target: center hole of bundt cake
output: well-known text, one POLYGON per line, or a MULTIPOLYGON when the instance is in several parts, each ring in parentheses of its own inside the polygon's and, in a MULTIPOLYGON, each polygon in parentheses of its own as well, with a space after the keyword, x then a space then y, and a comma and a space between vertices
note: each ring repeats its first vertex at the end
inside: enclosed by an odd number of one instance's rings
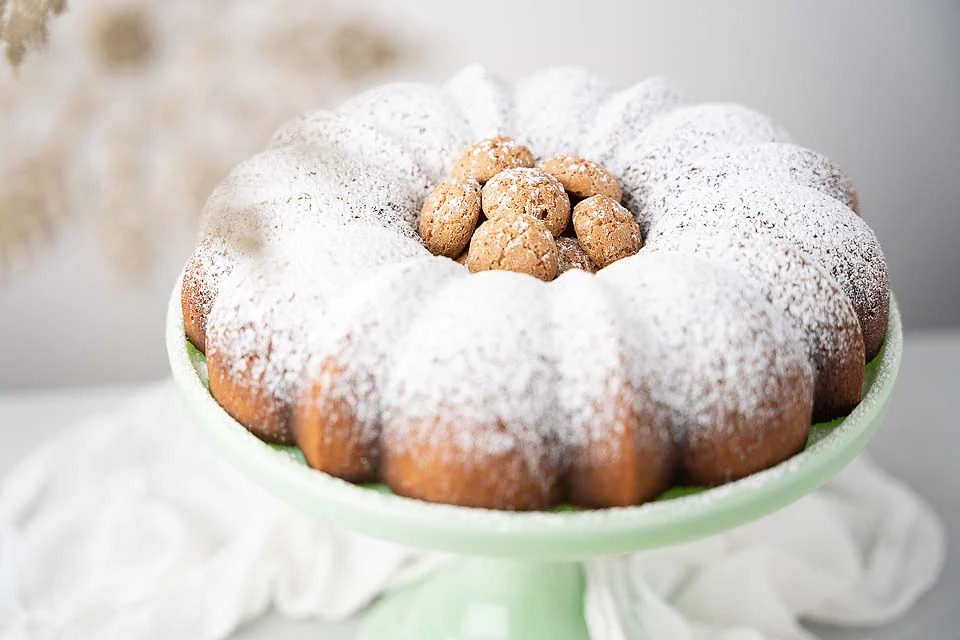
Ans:
POLYGON ((643 244, 641 232, 631 213, 621 204, 622 192, 618 181, 602 164, 571 154, 559 154, 537 162, 531 149, 505 136, 480 141, 466 148, 457 158, 450 178, 436 186, 426 199, 420 213, 418 227, 423 243, 433 254, 453 259, 467 267, 470 271, 503 270, 525 273, 548 282, 569 269, 580 269, 591 273, 638 252, 643 244))

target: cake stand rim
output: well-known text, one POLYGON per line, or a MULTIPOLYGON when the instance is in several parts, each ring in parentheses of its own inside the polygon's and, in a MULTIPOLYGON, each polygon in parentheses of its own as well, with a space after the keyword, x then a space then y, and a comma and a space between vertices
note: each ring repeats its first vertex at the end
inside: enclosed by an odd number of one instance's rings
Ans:
POLYGON ((172 291, 166 319, 166 344, 173 380, 195 423, 216 452, 249 479, 297 507, 371 536, 418 547, 485 556, 548 560, 576 560, 674 544, 710 535, 776 511, 820 486, 850 462, 873 437, 889 405, 902 354, 902 330, 899 310, 891 289, 888 332, 875 375, 859 405, 823 439, 780 464, 737 481, 688 496, 628 507, 562 512, 512 512, 432 503, 398 496, 355 485, 310 468, 261 442, 222 409, 196 371, 184 332, 180 292, 182 273, 172 291))

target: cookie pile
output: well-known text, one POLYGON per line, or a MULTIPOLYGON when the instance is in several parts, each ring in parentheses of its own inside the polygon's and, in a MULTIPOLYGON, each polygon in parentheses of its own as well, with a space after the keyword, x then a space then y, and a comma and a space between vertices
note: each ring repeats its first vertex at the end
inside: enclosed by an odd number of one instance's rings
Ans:
POLYGON ((526 273, 544 280, 552 280, 565 271, 573 268, 594 272, 617 260, 637 253, 643 244, 640 230, 631 213, 620 204, 622 193, 616 178, 600 164, 571 154, 558 155, 544 160, 536 166, 532 151, 508 137, 496 137, 476 143, 462 152, 454 165, 451 179, 438 185, 425 200, 419 219, 419 232, 427 248, 436 255, 446 256, 466 265, 471 272, 498 269, 526 273))

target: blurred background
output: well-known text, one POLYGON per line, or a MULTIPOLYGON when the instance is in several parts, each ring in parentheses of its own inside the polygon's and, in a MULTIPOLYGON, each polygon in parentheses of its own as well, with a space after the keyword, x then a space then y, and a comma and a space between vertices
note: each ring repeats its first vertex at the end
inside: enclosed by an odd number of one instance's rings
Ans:
MULTIPOLYGON (((172 285, 192 247, 196 217, 207 193, 232 165, 261 148, 278 124, 305 109, 334 105, 359 89, 394 78, 441 81, 469 62, 480 62, 508 81, 551 64, 581 64, 621 87, 650 75, 665 74, 691 100, 737 100, 769 113, 790 131, 797 142, 823 152, 844 167, 858 186, 863 214, 884 245, 908 333, 960 325, 960 2, 875 0, 820 1, 660 2, 487 0, 483 3, 298 0, 76 0, 50 19, 46 46, 6 51, 20 66, 0 66, 0 389, 159 379, 168 371, 162 343, 163 316, 172 285)), ((0 0, 5 28, 30 23, 37 8, 59 9, 58 1, 0 0)))

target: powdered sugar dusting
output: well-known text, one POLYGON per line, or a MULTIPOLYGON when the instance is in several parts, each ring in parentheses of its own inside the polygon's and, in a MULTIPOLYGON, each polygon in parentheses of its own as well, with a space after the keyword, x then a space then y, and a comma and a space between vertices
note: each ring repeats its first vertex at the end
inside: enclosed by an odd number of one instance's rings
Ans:
POLYGON ((821 377, 837 372, 847 375, 852 366, 857 371, 862 370, 864 346, 857 316, 849 299, 829 274, 809 258, 792 247, 730 230, 713 229, 700 232, 659 236, 647 245, 647 251, 666 251, 696 255, 732 268, 758 288, 796 332, 814 369, 815 383, 819 385, 821 377))
POLYGON ((653 400, 670 416, 669 421, 680 439, 693 429, 721 433, 731 428, 730 416, 743 416, 753 423, 773 422, 781 403, 792 397, 812 398, 812 370, 793 333, 783 319, 755 287, 746 285, 738 274, 693 256, 643 250, 637 255, 614 263, 597 274, 621 297, 633 332, 647 337, 638 358, 634 359, 632 376, 640 384, 648 386, 653 400), (786 380, 800 380, 796 386, 787 386, 786 380))
POLYGON ((633 211, 645 233, 649 225, 648 201, 651 192, 699 156, 747 144, 786 141, 789 137, 767 117, 749 108, 734 104, 704 104, 677 108, 656 118, 633 139, 620 146, 619 150, 607 162, 607 168, 620 177, 626 206, 633 211))
POLYGON ((448 175, 457 156, 462 149, 474 141, 470 133, 468 124, 451 98, 438 89, 410 83, 395 83, 376 88, 363 93, 344 104, 338 111, 370 125, 393 138, 414 157, 421 168, 433 184, 441 181, 448 175))
POLYGON ((646 381, 631 375, 631 364, 647 356, 647 350, 637 343, 650 339, 645 333, 629 339, 633 332, 619 308, 620 300, 605 287, 603 281, 583 271, 573 270, 559 276, 550 288, 550 328, 556 369, 559 373, 557 399, 563 439, 572 446, 582 446, 618 435, 622 424, 615 416, 618 395, 639 401, 645 398, 646 381))
POLYGON ((719 190, 706 189, 689 192, 672 207, 658 214, 648 235, 651 241, 663 236, 710 233, 714 230, 728 230, 757 236, 792 246, 810 257, 834 278, 851 301, 863 330, 868 358, 879 349, 879 344, 871 346, 869 337, 873 326, 886 324, 888 305, 888 276, 886 262, 878 241, 865 222, 838 201, 812 188, 788 183, 759 181, 755 184, 738 184, 719 190))
POLYGON ((268 150, 240 164, 215 191, 204 210, 201 225, 201 235, 222 237, 227 244, 247 252, 266 243, 283 241, 287 235, 313 229, 316 224, 336 218, 343 224, 353 221, 390 228, 411 238, 417 238, 414 227, 419 199, 409 189, 407 183, 392 175, 386 175, 332 146, 318 147, 284 147, 268 150))
POLYGON ((200 242, 192 261, 211 294, 206 349, 238 384, 256 385, 277 412, 289 411, 305 383, 323 382, 329 392, 348 398, 364 440, 383 436, 398 447, 451 436, 464 456, 519 452, 528 466, 561 465, 569 448, 614 433, 614 400, 626 394, 640 413, 672 428, 678 443, 694 430, 717 435, 731 428, 727 415, 773 424, 780 406, 810 402, 815 369, 852 348, 851 307, 863 324, 865 314, 885 315, 886 268, 874 235, 844 204, 853 192, 848 180, 823 156, 782 142, 787 136, 766 117, 734 104, 675 108, 680 99, 662 80, 654 79, 608 97, 604 83, 580 70, 552 69, 524 79, 513 94, 479 67, 470 67, 440 89, 408 84, 387 85, 358 96, 337 110, 310 112, 280 128, 267 150, 238 166, 210 197, 204 212, 200 242), (510 133, 541 157, 572 152, 603 163, 620 181, 633 214, 649 227, 647 248, 594 274, 572 270, 550 283, 503 270, 471 274, 451 260, 430 256, 416 234, 417 215, 428 190, 447 177, 458 154, 481 137, 510 133), (430 430, 439 419, 451 428, 441 433, 430 430))
POLYGON ((208 318, 207 353, 218 358, 237 385, 256 383, 280 403, 290 404, 311 350, 306 347, 321 340, 340 299, 360 281, 387 266, 429 254, 414 240, 376 226, 344 225, 333 219, 318 223, 310 229, 289 235, 254 254, 238 259, 229 275, 220 284, 219 293, 208 318))
POLYGON ((736 147, 698 157, 687 165, 686 169, 675 174, 668 180, 660 184, 651 192, 647 205, 648 218, 655 218, 659 212, 672 207, 676 200, 695 190, 703 189, 718 190, 722 187, 738 183, 755 184, 759 181, 778 183, 791 183, 811 187, 838 200, 852 209, 857 208, 857 197, 852 183, 837 165, 819 153, 796 145, 785 143, 765 143, 736 147))
POLYGON ((576 149, 588 123, 592 122, 607 91, 606 83, 578 68, 558 67, 544 70, 521 80, 514 94, 516 111, 515 134, 520 142, 530 147, 538 160, 576 149))
POLYGON ((420 198, 433 186, 413 156, 394 139, 371 126, 342 113, 327 111, 310 111, 283 125, 272 137, 270 148, 286 147, 301 148, 308 147, 335 148, 363 166, 375 168, 397 184, 402 190, 406 190, 420 198))
POLYGON ((512 130, 513 110, 512 98, 506 85, 480 65, 471 65, 466 68, 449 80, 443 89, 456 104, 468 124, 473 140, 477 140, 510 134, 512 130))
POLYGON ((681 97, 664 78, 656 77, 638 83, 627 89, 613 94, 600 106, 596 118, 584 134, 579 150, 580 155, 604 164, 625 146, 638 138, 642 130, 657 116, 675 108, 681 104, 681 97))
POLYGON ((557 369, 554 364, 547 309, 546 289, 538 280, 526 275, 503 271, 488 271, 465 277, 435 292, 397 347, 384 397, 385 427, 389 441, 400 447, 430 438, 430 433, 422 430, 440 415, 453 431, 442 435, 453 437, 460 450, 496 454, 517 448, 534 469, 545 454, 556 460, 560 450, 550 444, 555 442, 558 423, 555 398, 557 369))
POLYGON ((355 283, 336 301, 336 313, 331 314, 322 331, 311 332, 305 350, 310 356, 305 381, 316 381, 325 363, 332 359, 340 373, 338 380, 326 381, 324 387, 329 395, 350 399, 358 426, 368 439, 379 433, 383 412, 382 390, 386 388, 392 365, 392 352, 421 313, 427 301, 450 280, 466 277, 465 271, 457 264, 447 259, 430 256, 396 261, 355 283))
POLYGON ((239 258, 238 252, 226 244, 221 236, 210 236, 202 237, 190 258, 184 272, 191 275, 194 285, 190 295, 196 296, 194 303, 198 305, 200 313, 207 317, 217 297, 220 283, 232 270, 234 265, 239 258))

